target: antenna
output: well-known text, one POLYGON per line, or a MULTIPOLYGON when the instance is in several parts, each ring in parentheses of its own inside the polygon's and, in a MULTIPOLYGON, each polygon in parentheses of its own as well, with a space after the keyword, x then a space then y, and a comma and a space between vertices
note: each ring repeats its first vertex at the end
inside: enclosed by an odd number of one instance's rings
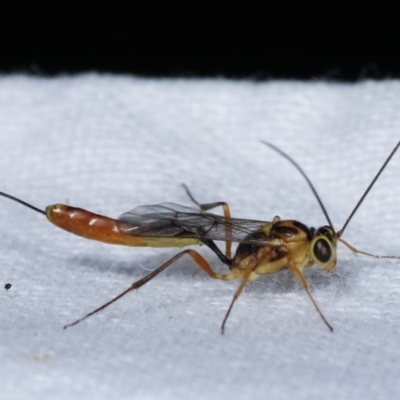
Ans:
POLYGON ((400 141, 399 141, 390 154, 368 187, 353 210, 348 218, 344 224, 341 230, 337 232, 338 239, 339 238, 340 238, 348 224, 364 200, 367 195, 370 191, 377 180, 391 159, 398 149, 400 145, 400 141))
POLYGON ((274 150, 285 158, 300 172, 307 182, 312 191, 316 198, 327 220, 329 225, 332 229, 334 231, 335 231, 333 225, 331 221, 324 205, 323 204, 321 199, 313 185, 308 177, 301 167, 288 155, 278 148, 270 143, 263 141, 261 141, 261 142, 274 150))

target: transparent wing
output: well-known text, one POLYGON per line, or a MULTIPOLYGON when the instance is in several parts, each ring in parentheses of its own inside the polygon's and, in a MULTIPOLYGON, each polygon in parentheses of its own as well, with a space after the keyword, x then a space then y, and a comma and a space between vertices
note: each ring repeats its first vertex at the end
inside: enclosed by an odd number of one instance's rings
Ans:
POLYGON ((249 240, 247 237, 251 234, 258 231, 262 227, 271 223, 261 221, 229 218, 201 211, 198 209, 179 205, 172 203, 162 203, 157 205, 149 205, 137 207, 130 211, 123 214, 118 218, 117 223, 118 228, 123 232, 129 235, 147 237, 167 237, 200 238, 215 240, 239 242, 255 242, 259 243, 265 241, 254 239, 249 240))

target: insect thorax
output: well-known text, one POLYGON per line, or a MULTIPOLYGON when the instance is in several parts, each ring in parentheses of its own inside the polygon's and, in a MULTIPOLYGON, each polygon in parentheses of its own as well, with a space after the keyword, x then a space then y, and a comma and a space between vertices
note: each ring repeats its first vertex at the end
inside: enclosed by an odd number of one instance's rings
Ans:
POLYGON ((265 225, 258 231, 252 233, 247 236, 244 242, 239 245, 236 252, 232 269, 245 269, 251 263, 255 264, 253 271, 258 274, 272 274, 288 267, 290 263, 300 270, 311 267, 315 262, 324 269, 329 271, 333 269, 336 264, 336 245, 337 237, 333 230, 329 227, 323 227, 318 229, 310 228, 298 221, 292 220, 281 221, 275 217, 274 222, 265 225))

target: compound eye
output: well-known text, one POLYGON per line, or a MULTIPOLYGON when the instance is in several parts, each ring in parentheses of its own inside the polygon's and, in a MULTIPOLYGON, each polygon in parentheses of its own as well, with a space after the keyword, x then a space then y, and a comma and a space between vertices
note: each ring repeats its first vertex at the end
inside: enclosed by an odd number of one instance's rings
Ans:
POLYGON ((320 264, 325 264, 329 262, 331 260, 332 256, 332 248, 330 242, 326 239, 322 237, 316 237, 313 242, 314 242, 312 246, 312 253, 314 257, 316 262, 320 264))

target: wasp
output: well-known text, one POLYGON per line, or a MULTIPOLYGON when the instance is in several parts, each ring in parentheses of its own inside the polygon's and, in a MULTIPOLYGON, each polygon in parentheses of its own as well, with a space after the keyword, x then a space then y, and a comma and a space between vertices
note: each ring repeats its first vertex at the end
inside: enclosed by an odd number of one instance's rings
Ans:
POLYGON ((49 221, 58 227, 79 236, 109 244, 139 247, 175 247, 179 248, 196 245, 204 245, 211 249, 228 269, 228 273, 216 273, 200 253, 190 248, 183 250, 109 301, 74 322, 64 326, 64 329, 77 324, 104 309, 128 293, 143 286, 183 256, 189 255, 194 263, 211 278, 229 281, 241 278, 240 283, 234 294, 221 325, 222 335, 234 304, 242 292, 246 284, 255 280, 261 275, 275 274, 284 269, 288 269, 300 282, 321 318, 331 332, 333 329, 319 308, 310 291, 303 272, 315 264, 332 274, 337 262, 337 243, 341 242, 353 252, 379 258, 400 258, 396 256, 378 256, 357 249, 341 238, 348 224, 387 165, 400 146, 399 141, 373 179, 340 230, 336 232, 317 191, 304 171, 291 157, 275 146, 267 142, 262 142, 286 158, 300 173, 306 180, 327 220, 328 224, 317 229, 308 227, 301 222, 294 220, 282 220, 277 215, 269 222, 254 220, 232 218, 228 204, 224 202, 216 202, 204 204, 197 202, 187 187, 183 185, 188 196, 197 208, 170 203, 140 206, 123 214, 117 220, 79 208, 61 204, 49 205, 44 211, 4 192, 0 192, 1 196, 8 198, 46 216, 49 221), (214 214, 208 211, 222 206, 223 216, 214 214), (224 252, 216 245, 215 241, 225 241, 224 252), (238 244, 234 255, 232 257, 232 243, 238 244))

